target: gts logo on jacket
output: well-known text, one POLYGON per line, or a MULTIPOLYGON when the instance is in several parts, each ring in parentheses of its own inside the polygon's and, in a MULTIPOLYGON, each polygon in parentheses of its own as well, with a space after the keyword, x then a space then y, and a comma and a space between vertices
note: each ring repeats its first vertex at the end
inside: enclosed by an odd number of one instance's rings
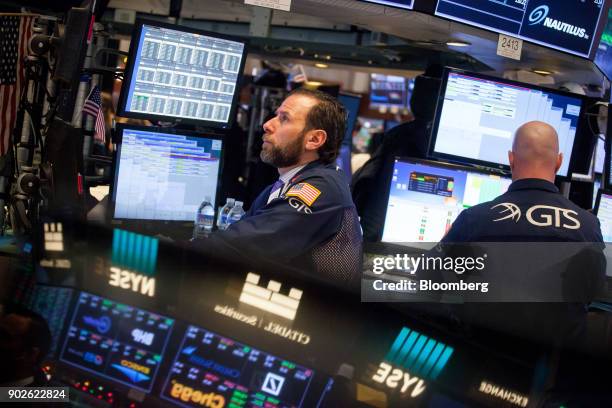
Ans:
MULTIPOLYGON (((534 205, 527 210, 525 214, 526 220, 532 225, 540 227, 548 227, 553 226, 558 228, 562 228, 574 230, 579 229, 581 225, 576 217, 578 213, 569 209, 546 205, 534 205)), ((516 204, 506 202, 495 205, 490 209, 502 208, 499 212, 500 217, 492 221, 494 222, 510 219, 518 223, 522 215, 521 210, 516 204)))

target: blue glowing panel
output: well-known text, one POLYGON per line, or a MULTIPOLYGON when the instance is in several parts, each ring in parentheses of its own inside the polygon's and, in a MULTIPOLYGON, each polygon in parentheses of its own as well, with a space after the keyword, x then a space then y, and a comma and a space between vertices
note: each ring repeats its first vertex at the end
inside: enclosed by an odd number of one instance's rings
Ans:
POLYGON ((66 338, 60 359, 68 364, 145 392, 150 392, 174 324, 174 320, 169 318, 83 292, 79 298, 66 338))
POLYGON ((301 407, 314 374, 313 370, 282 359, 195 326, 189 326, 171 368, 160 397, 179 406, 190 407, 202 406, 203 397, 212 403, 208 406, 292 407, 301 407))
POLYGON ((541 45, 585 57, 589 57, 597 43, 598 24, 601 20, 604 0, 566 0, 560 1, 540 0, 439 0, 435 11, 436 15, 497 32, 511 35, 541 45))

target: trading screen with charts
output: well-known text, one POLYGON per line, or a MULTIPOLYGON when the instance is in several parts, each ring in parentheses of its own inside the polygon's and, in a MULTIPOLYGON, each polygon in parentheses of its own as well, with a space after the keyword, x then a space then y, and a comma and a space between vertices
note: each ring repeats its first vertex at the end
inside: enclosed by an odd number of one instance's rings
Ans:
POLYGON ((117 154, 116 174, 113 195, 115 205, 114 218, 125 219, 181 221, 192 220, 199 206, 205 198, 209 197, 214 206, 219 174, 222 145, 221 140, 125 128, 123 132, 122 142, 119 146, 117 154))
POLYGON ((393 171, 382 239, 383 242, 394 243, 436 242, 441 240, 457 217, 464 209, 493 199, 505 192, 511 183, 511 179, 489 174, 470 171, 464 168, 454 168, 446 166, 396 160, 393 171))
POLYGON ((140 39, 136 49, 133 74, 126 100, 125 111, 132 112, 184 118, 224 123, 228 122, 233 98, 236 90, 244 49, 244 43, 199 34, 152 26, 143 24, 140 39))
POLYGON ((169 318, 97 296, 82 292, 70 324, 60 359, 67 363, 129 386, 150 393, 175 321, 169 318))
POLYGON ((240 407, 244 406, 273 407, 300 407, 307 392, 314 374, 313 370, 274 356, 195 326, 189 326, 165 382, 161 397, 183 407, 202 406, 203 399, 214 402, 218 406, 240 407), (199 394, 201 398, 194 398, 199 394), (189 398, 184 395, 194 396, 189 398))
POLYGON ((498 81, 475 77, 461 73, 449 72, 443 104, 439 117, 439 122, 433 152, 504 165, 508 165, 508 152, 511 148, 513 133, 524 123, 535 120, 546 122, 556 129, 559 139, 559 148, 564 156, 563 163, 557 174, 566 177, 573 147, 582 103, 580 99, 498 81))

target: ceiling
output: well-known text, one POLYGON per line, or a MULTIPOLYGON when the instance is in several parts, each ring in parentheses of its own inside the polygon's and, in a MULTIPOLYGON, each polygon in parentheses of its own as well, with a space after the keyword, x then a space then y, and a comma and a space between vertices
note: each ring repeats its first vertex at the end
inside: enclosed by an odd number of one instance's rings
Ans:
MULTIPOLYGON (((496 55, 498 34, 417 12, 404 10, 351 0, 292 0, 291 12, 273 11, 271 23, 272 28, 268 37, 252 37, 250 52, 271 57, 311 60, 320 59, 323 54, 332 56, 331 63, 354 67, 362 71, 364 67, 373 67, 400 71, 404 70, 413 71, 423 70, 426 65, 433 62, 471 70, 509 76, 508 71, 540 69, 552 71, 555 83, 570 81, 589 86, 593 90, 606 88, 610 85, 592 61, 524 42, 521 62, 496 55), (446 42, 452 39, 468 42, 470 46, 458 48, 446 46, 446 42), (388 34, 388 36, 372 36, 368 31, 388 34)), ((224 24, 219 30, 237 31, 236 34, 248 35, 248 24, 253 18, 253 7, 244 5, 244 0, 183 0, 180 14, 183 24, 199 26, 206 21, 205 29, 224 24)), ((109 8, 128 9, 150 14, 167 15, 170 0, 151 0, 135 2, 131 0, 110 0, 109 8)), ((553 82, 549 79, 533 74, 526 82, 553 82)))

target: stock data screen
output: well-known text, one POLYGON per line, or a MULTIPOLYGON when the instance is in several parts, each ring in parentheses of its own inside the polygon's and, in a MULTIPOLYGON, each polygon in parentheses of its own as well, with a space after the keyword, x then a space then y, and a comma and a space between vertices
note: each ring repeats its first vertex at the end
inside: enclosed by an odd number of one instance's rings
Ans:
POLYGON ((512 180, 489 174, 474 172, 461 168, 451 168, 443 166, 396 160, 390 187, 382 240, 383 242, 398 243, 439 242, 450 228, 453 222, 464 209, 493 199, 506 192, 512 180))
POLYGON ((81 292, 66 338, 60 359, 67 363, 145 392, 150 392, 174 324, 173 319, 155 314, 97 296, 81 292))
POLYGON ((399 108, 404 108, 407 106, 408 96, 408 90, 406 78, 397 76, 378 74, 371 74, 370 83, 370 108, 376 108, 383 107, 390 108, 394 107, 399 108))
POLYGON ((602 193, 597 211, 597 216, 599 220, 602 234, 604 242, 608 243, 612 242, 612 195, 602 193))
POLYGON ((352 141, 352 136, 355 125, 359 111, 360 104, 361 100, 361 96, 359 95, 339 94, 337 100, 344 106, 347 111, 348 115, 346 124, 346 128, 345 135, 343 141, 343 145, 351 145, 352 141))
POLYGON ((113 200, 115 205, 114 219, 131 219, 177 221, 188 221, 193 220, 197 209, 204 199, 208 197, 214 206, 216 196, 222 148, 222 140, 124 128, 117 155, 113 200))
POLYGON ((177 405, 185 407, 214 406, 245 407, 300 407, 309 388, 314 372, 310 369, 276 357, 261 351, 194 326, 189 326, 164 385, 161 397, 177 405))
POLYGON ((244 43, 211 36, 142 24, 139 42, 131 58, 134 58, 133 69, 125 101, 125 112, 131 112, 214 122, 224 124, 228 122, 234 96, 236 90, 245 49, 244 43))
POLYGON ((596 35, 603 8, 604 0, 565 0, 561 1, 537 0, 439 0, 434 14, 501 33, 505 33, 541 45, 589 58, 593 47, 597 45, 596 35))
POLYGON ((450 71, 442 100, 438 107, 437 126, 433 148, 433 154, 444 154, 464 159, 468 162, 475 160, 495 164, 508 166, 508 152, 511 148, 514 132, 524 123, 535 120, 546 122, 557 130, 559 141, 559 148, 563 155, 562 165, 557 174, 563 176, 567 175, 582 104, 582 100, 553 92, 545 92, 538 89, 514 85, 500 80, 486 79, 450 71))

